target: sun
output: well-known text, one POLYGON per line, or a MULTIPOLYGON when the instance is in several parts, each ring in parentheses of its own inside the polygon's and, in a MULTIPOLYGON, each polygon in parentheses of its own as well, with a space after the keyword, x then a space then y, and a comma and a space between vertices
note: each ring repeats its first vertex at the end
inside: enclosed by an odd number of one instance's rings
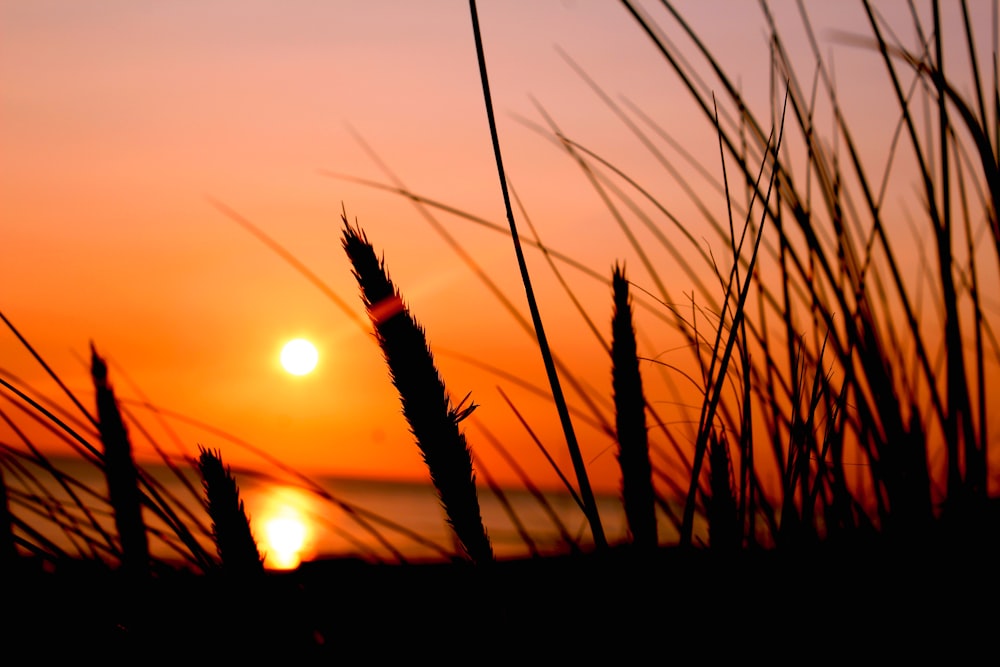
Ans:
POLYGON ((300 376, 310 373, 316 367, 318 360, 318 352, 315 346, 307 340, 299 338, 287 342, 282 349, 280 356, 281 365, 289 373, 300 376))

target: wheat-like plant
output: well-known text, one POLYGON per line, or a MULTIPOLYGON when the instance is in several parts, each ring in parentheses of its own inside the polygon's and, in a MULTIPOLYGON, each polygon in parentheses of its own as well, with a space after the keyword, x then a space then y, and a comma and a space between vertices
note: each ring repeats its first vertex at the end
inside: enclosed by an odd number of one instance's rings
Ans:
POLYGON ((199 446, 198 468, 202 477, 208 512, 212 521, 212 532, 224 572, 238 575, 254 575, 263 573, 263 559, 260 555, 236 481, 229 467, 224 465, 220 452, 199 446))
POLYGON ((137 575, 146 575, 149 570, 149 549, 146 529, 142 516, 142 495, 139 488, 139 478, 133 456, 131 443, 113 390, 108 380, 107 364, 98 354, 95 347, 91 343, 91 373, 95 389, 100 437, 104 447, 105 469, 110 500, 121 545, 122 569, 137 575))
POLYGON ((654 492, 646 426, 645 403, 636 342, 629 286, 624 267, 615 264, 612 280, 614 309, 612 319, 612 380, 618 447, 618 459, 622 474, 622 497, 629 530, 634 544, 644 548, 655 548, 658 542, 654 492))
POLYGON ((391 379, 399 394, 404 415, 416 440, 451 525, 468 556, 477 564, 493 561, 492 546, 482 521, 470 451, 459 425, 477 406, 464 399, 457 405, 453 405, 437 369, 423 329, 410 314, 400 295, 363 231, 352 228, 344 214, 343 246, 353 266, 353 271, 361 290, 362 298, 375 330, 375 336, 387 363, 391 379))

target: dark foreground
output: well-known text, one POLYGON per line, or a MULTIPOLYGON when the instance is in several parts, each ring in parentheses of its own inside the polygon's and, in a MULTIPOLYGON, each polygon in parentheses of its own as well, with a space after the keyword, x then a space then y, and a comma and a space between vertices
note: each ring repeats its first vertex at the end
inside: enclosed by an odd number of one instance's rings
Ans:
POLYGON ((139 583, 97 566, 75 562, 44 573, 29 563, 3 582, 4 625, 0 634, 0 658, 43 663, 71 654, 76 662, 187 664, 264 664, 427 662, 442 664, 593 661, 686 663, 734 658, 824 664, 845 659, 878 660, 925 659, 982 660, 1000 639, 1000 548, 987 540, 963 549, 816 548, 806 551, 722 556, 666 548, 650 558, 615 549, 609 555, 565 556, 502 562, 484 569, 465 564, 377 565, 344 559, 309 563, 295 571, 248 581, 171 571, 139 583))

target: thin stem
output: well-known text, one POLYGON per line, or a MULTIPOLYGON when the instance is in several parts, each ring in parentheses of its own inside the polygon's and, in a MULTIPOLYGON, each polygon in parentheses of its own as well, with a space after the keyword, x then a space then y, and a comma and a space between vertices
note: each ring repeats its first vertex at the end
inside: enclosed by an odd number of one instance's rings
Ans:
POLYGON ((489 86, 484 52, 475 0, 470 0, 470 8, 484 97, 499 178, 512 239, 537 339, 565 436, 580 488, 580 493, 597 548, 605 548, 607 543, 586 469, 574 431, 566 402, 545 333, 518 235, 507 186, 489 86))

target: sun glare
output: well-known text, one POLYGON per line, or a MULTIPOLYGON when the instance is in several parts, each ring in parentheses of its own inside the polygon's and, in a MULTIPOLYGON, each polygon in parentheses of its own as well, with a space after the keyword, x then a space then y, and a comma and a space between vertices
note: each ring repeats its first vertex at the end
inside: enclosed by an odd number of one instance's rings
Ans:
POLYGON ((282 367, 291 374, 300 376, 310 373, 316 367, 318 360, 318 352, 315 346, 307 340, 299 338, 292 340, 285 344, 281 351, 280 360, 282 367))
POLYGON ((312 549, 313 532, 314 528, 310 516, 311 500, 302 490, 283 486, 268 487, 264 493, 256 499, 253 511, 255 516, 259 516, 261 532, 261 551, 265 558, 265 568, 285 570, 296 568, 312 549))
POLYGON ((305 524, 295 516, 287 515, 270 519, 265 525, 265 531, 268 547, 266 557, 268 566, 278 569, 293 569, 301 563, 301 555, 305 542, 307 530, 305 524))

